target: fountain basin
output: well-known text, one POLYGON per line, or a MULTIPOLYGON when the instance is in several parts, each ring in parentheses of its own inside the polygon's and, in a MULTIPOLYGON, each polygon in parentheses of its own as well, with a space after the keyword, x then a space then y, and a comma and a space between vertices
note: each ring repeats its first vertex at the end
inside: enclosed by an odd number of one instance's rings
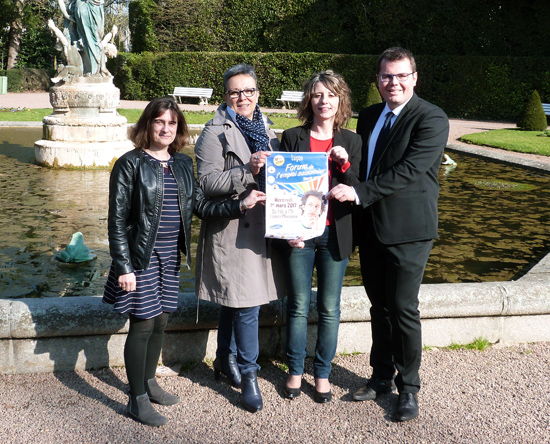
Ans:
MULTIPOLYGON (((98 291, 91 297, 24 298, 0 300, 0 373, 25 373, 97 368, 105 366, 123 365, 123 349, 128 327, 127 318, 113 313, 112 308, 102 302, 98 291)), ((475 283, 422 284, 420 294, 420 307, 423 329, 423 343, 427 346, 445 346, 455 343, 468 343, 481 336, 493 343, 511 344, 521 342, 550 341, 550 257, 545 255, 542 260, 519 280, 475 283)), ((197 302, 193 293, 182 291, 179 298, 178 310, 171 316, 161 360, 165 364, 201 361, 215 357, 218 306, 201 302, 198 323, 196 319, 197 302)), ((350 286, 342 290, 342 321, 339 333, 338 352, 368 352, 371 346, 369 303, 362 287, 350 286)), ((91 218, 86 224, 97 221, 97 214, 104 214, 92 198, 106 178, 94 176, 105 172, 56 172, 42 169, 42 177, 31 185, 45 187, 41 199, 51 199, 53 193, 57 200, 53 208, 72 207, 73 203, 65 201, 61 192, 66 182, 65 173, 79 176, 78 180, 84 180, 77 190, 89 210, 91 218)), ((260 350, 262 355, 273 356, 281 352, 285 339, 285 301, 275 301, 260 310, 260 350)), ((307 353, 311 355, 314 345, 316 319, 314 291, 312 301, 307 353)), ((47 218, 36 227, 49 228, 61 214, 46 216, 37 213, 38 218, 47 218)), ((20 162, 28 162, 28 155, 22 149, 15 149, 8 154, 20 162)), ((65 220, 62 224, 67 233, 72 233, 82 218, 65 220)), ((549 168, 526 163, 536 172, 547 173, 549 168)), ((35 229, 29 226, 26 234, 36 238, 35 229)), ((40 251, 52 251, 53 245, 47 243, 40 251)), ((105 248, 105 233, 98 243, 105 248)), ((5 186, 14 185, 14 179, 10 177, 5 186)), ((548 220, 540 225, 544 228, 548 226, 548 220)), ((512 163, 514 159, 498 159, 512 163)), ((35 168, 29 165, 27 173, 35 168)))
POLYGON ((35 160, 38 165, 55 168, 75 169, 110 168, 119 157, 134 147, 127 137, 127 119, 117 113, 117 107, 120 101, 120 90, 113 85, 112 77, 73 77, 62 85, 50 87, 50 100, 54 112, 43 119, 43 138, 35 143, 35 160))

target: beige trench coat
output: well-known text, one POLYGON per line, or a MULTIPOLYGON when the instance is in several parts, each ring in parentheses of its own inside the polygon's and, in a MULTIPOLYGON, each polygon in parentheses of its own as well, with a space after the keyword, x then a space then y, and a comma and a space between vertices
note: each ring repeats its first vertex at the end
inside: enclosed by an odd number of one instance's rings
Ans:
MULTIPOLYGON (((211 301, 228 307, 237 308, 251 307, 265 304, 277 298, 277 286, 283 288, 282 280, 278 278, 276 287, 273 272, 271 243, 265 240, 265 209, 261 204, 246 212, 243 218, 232 220, 203 220, 197 249, 196 270, 196 293, 199 299, 211 301)), ((244 137, 227 112, 226 105, 222 104, 218 109, 213 119, 207 123, 195 146, 199 184, 208 197, 224 199, 230 196, 236 199, 242 199, 253 189, 257 188, 256 182, 250 171, 249 164, 251 152, 244 137)), ((264 118, 272 150, 277 150, 280 142, 273 131, 267 128, 271 122, 264 118)))

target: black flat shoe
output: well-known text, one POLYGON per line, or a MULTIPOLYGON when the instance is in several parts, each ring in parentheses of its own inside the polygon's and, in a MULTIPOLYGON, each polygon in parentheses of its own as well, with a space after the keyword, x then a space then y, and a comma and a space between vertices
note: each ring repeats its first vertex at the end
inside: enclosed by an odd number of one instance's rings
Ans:
POLYGON ((419 408, 417 400, 417 395, 409 393, 400 393, 398 397, 397 408, 395 415, 395 420, 401 422, 408 421, 414 419, 419 416, 419 408))
POLYGON ((299 388, 291 388, 285 385, 284 390, 284 394, 285 398, 290 399, 294 399, 301 395, 301 389, 299 388))
POLYGON ((377 377, 373 377, 369 380, 368 380, 366 385, 358 390, 351 396, 354 401, 358 401, 375 400, 379 396, 386 393, 389 393, 395 390, 395 384, 393 380, 383 380, 377 377))
POLYGON ((315 389, 314 400, 315 402, 320 403, 327 403, 331 401, 332 397, 332 395, 331 391, 323 393, 316 390, 315 389))

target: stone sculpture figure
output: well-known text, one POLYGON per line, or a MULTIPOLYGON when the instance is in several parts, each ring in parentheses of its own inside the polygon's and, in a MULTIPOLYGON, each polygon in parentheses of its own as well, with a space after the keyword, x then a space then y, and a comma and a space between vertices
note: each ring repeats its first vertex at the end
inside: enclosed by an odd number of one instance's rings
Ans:
POLYGON ((62 80, 67 80, 71 76, 79 76, 83 75, 83 62, 75 42, 72 45, 65 35, 55 26, 54 22, 50 19, 48 22, 48 26, 54 33, 57 36, 59 44, 62 46, 59 48, 63 53, 64 58, 67 64, 65 65, 60 65, 57 72, 57 76, 51 79, 53 83, 57 83, 62 80))
POLYGON ((92 75, 99 73, 102 64, 102 60, 105 56, 101 43, 104 36, 104 17, 103 0, 76 0, 74 7, 75 10, 74 15, 77 29, 83 48, 82 55, 84 66, 84 73, 92 75))
MULTIPOLYGON (((64 30, 63 35, 70 43, 69 47, 73 47, 78 50, 82 61, 83 75, 88 76, 111 76, 105 66, 107 57, 116 57, 116 47, 111 43, 117 32, 117 27, 114 25, 110 33, 104 36, 104 10, 103 6, 104 0, 68 0, 66 5, 64 0, 57 0, 64 17, 64 30)), ((57 32, 56 34, 63 47, 68 48, 57 32)), ((67 60, 69 65, 72 63, 67 60)))

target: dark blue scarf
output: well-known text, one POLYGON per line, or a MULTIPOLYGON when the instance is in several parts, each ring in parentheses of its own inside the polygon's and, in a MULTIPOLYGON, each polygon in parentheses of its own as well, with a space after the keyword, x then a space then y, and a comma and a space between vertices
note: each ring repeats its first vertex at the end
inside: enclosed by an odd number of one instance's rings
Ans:
MULTIPOLYGON (((240 129, 247 141, 251 154, 260 151, 269 151, 269 138, 267 134, 263 119, 263 117, 258 104, 257 104, 253 115, 253 119, 251 120, 239 114, 236 114, 236 121, 240 129)), ((265 166, 261 168, 261 169, 258 175, 259 190, 265 192, 265 166)))

